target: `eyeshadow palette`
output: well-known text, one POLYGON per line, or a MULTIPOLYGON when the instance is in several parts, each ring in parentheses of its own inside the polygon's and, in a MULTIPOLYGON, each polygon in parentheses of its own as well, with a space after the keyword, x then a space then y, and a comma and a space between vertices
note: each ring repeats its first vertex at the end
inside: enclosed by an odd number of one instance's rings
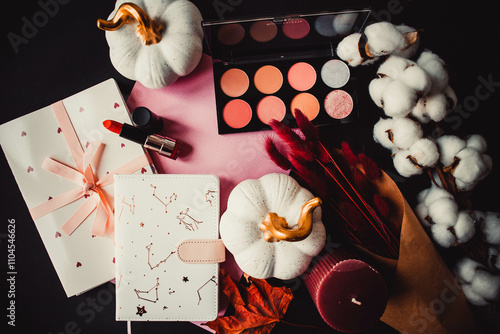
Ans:
POLYGON ((203 22, 205 37, 213 59, 214 77, 219 134, 233 133, 269 129, 269 123, 273 118, 295 127, 294 110, 299 108, 315 125, 350 122, 357 118, 356 78, 352 77, 348 65, 335 56, 336 45, 348 34, 361 30, 369 15, 371 10, 362 10, 295 15, 276 18, 257 18, 228 21, 203 22))

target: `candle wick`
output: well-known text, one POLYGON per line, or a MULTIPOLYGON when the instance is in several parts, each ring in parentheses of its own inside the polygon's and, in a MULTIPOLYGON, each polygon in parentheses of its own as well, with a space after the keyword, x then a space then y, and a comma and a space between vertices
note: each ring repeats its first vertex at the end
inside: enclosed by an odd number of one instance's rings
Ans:
POLYGON ((351 302, 357 305, 361 305, 363 304, 354 297, 351 299, 351 302))

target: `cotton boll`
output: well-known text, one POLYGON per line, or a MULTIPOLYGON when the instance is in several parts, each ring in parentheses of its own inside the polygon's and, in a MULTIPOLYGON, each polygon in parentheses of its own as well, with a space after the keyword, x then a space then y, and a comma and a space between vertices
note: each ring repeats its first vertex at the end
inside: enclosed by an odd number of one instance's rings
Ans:
POLYGON ((450 166, 454 161, 456 154, 466 147, 466 142, 458 137, 451 135, 446 135, 440 137, 436 140, 438 147, 440 155, 440 162, 445 166, 450 166))
MULTIPOLYGON (((420 38, 417 32, 417 37, 415 43, 412 45, 401 50, 396 50, 393 54, 407 59, 413 57, 417 51, 419 47, 420 43, 420 38)), ((396 29, 404 36, 408 34, 415 33, 416 29, 403 24, 401 25, 396 26, 396 29)))
POLYGON ((434 241, 439 245, 444 248, 448 248, 454 245, 455 241, 455 237, 452 233, 448 228, 447 226, 435 224, 431 226, 431 231, 433 238, 434 241))
POLYGON ((382 95, 387 85, 393 81, 393 79, 389 77, 385 77, 383 78, 377 78, 372 80, 369 85, 369 92, 370 96, 375 103, 378 107, 383 108, 382 97, 382 95))
POLYGON ((455 268, 456 276, 461 280, 469 283, 472 282, 472 281, 476 274, 476 270, 479 268, 483 268, 483 266, 478 262, 466 257, 465 257, 457 261, 455 268))
POLYGON ((377 73, 381 78, 388 77, 393 78, 391 79, 397 80, 401 79, 401 77, 404 71, 410 63, 410 61, 401 57, 395 56, 391 56, 378 67, 377 73))
POLYGON ((427 220, 428 214, 428 208, 424 203, 420 203, 415 206, 414 211, 417 217, 421 223, 423 225, 426 227, 430 227, 433 225, 427 220))
POLYGON ((417 196, 417 202, 420 203, 424 202, 427 196, 433 187, 422 190, 417 196))
POLYGON ((473 237, 475 233, 475 229, 474 220, 469 213, 461 211, 463 212, 459 212, 457 220, 454 226, 455 235, 459 244, 464 243, 468 241, 473 237))
POLYGON ((468 302, 469 302, 474 305, 479 306, 485 306, 489 304, 489 302, 485 300, 482 296, 475 292, 470 284, 466 285, 462 285, 461 287, 468 302))
POLYGON ((398 148, 403 149, 407 149, 409 148, 420 139, 421 139, 423 135, 423 131, 420 124, 408 118, 397 118, 393 120, 392 128, 393 142, 398 148))
POLYGON ((453 175, 456 180, 457 187, 462 190, 469 190, 473 188, 477 182, 484 178, 488 174, 492 167, 492 161, 490 156, 480 153, 474 149, 466 147, 455 155, 460 161, 455 169, 454 168, 453 175))
POLYGON ((487 143, 485 139, 481 135, 475 134, 469 137, 466 141, 466 146, 470 148, 472 148, 481 153, 485 152, 487 148, 487 143))
POLYGON ((458 216, 458 206, 456 202, 452 200, 445 198, 443 198, 436 200, 429 205, 428 204, 429 215, 430 219, 437 225, 442 225, 448 227, 454 226, 457 220, 458 216))
POLYGON ((496 299, 499 295, 500 291, 500 275, 494 275, 488 272, 480 270, 476 272, 476 274, 471 283, 472 290, 484 298, 488 300, 492 300, 496 299))
POLYGON ((380 118, 380 119, 374 126, 373 132, 374 136, 374 140, 386 148, 391 149, 397 147, 391 139, 390 133, 394 123, 394 119, 391 118, 387 119, 380 118))
POLYGON ((362 58, 359 52, 358 45, 361 35, 360 33, 354 33, 344 38, 338 45, 336 51, 338 56, 343 60, 347 62, 351 67, 355 67, 359 65, 366 65, 374 62, 378 60, 378 56, 372 59, 366 59, 362 58))
POLYGON ((370 50, 372 54, 378 56, 390 54, 396 50, 404 49, 406 45, 406 41, 404 37, 398 29, 392 24, 388 22, 380 22, 369 25, 365 28, 364 32, 367 37, 370 50))
POLYGON ((408 86, 415 90, 418 94, 423 94, 427 93, 430 89, 432 83, 429 75, 421 68, 413 62, 409 61, 409 65, 404 69, 401 75, 401 80, 408 86))
POLYGON ((481 222, 481 230, 485 236, 487 243, 496 245, 500 245, 500 214, 493 212, 487 212, 484 217, 484 218, 481 222))
POLYGON ((400 175, 404 177, 408 177, 422 173, 423 169, 416 166, 407 158, 409 155, 409 150, 401 150, 396 153, 393 158, 393 161, 395 168, 400 175))
POLYGON ((410 115, 418 121, 423 124, 427 124, 430 120, 430 118, 426 111, 426 100, 425 96, 419 98, 416 104, 412 109, 410 113, 410 115))
POLYGON ((429 51, 424 51, 417 60, 417 64, 425 70, 429 75, 432 82, 431 93, 441 93, 448 85, 449 77, 448 73, 445 68, 445 63, 440 57, 433 53, 429 51))
POLYGON ((445 95, 443 94, 434 94, 430 95, 424 96, 425 100, 425 112, 432 121, 438 122, 444 119, 447 113, 449 104, 445 95))
POLYGON ((443 199, 454 200, 453 195, 441 188, 435 186, 431 186, 433 187, 429 188, 424 199, 422 200, 424 204, 428 206, 435 202, 435 201, 439 199, 443 199))
POLYGON ((421 138, 412 145, 409 150, 412 157, 416 160, 419 165, 425 167, 429 167, 433 166, 437 162, 439 158, 439 154, 437 146, 431 139, 421 138))
POLYGON ((410 88, 403 83, 399 81, 393 81, 387 85, 382 95, 382 102, 384 106, 384 111, 387 116, 392 117, 405 117, 411 110, 415 105, 417 100, 417 96, 415 91, 410 88))

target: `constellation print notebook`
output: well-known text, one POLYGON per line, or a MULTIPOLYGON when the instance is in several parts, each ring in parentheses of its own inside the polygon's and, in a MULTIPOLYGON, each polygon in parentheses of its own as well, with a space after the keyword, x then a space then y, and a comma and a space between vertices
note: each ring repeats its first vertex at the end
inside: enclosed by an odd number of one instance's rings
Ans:
POLYGON ((218 310, 218 263, 224 261, 224 247, 219 238, 218 226, 219 220, 219 179, 213 175, 183 175, 162 174, 158 175, 115 175, 115 227, 116 287, 116 320, 151 321, 206 321, 216 319, 218 310))

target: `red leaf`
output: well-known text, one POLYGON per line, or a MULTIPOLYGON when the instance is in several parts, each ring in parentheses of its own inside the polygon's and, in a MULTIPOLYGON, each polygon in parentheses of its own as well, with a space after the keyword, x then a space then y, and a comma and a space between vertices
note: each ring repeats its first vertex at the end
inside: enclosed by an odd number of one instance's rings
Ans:
POLYGON ((251 278, 249 287, 243 286, 231 278, 225 270, 221 269, 222 278, 221 283, 224 292, 235 309, 235 315, 220 317, 213 321, 208 322, 204 324, 214 330, 219 334, 225 333, 264 334, 270 333, 276 323, 279 322, 286 312, 289 304, 293 297, 291 290, 285 287, 273 287, 264 280, 251 278))

